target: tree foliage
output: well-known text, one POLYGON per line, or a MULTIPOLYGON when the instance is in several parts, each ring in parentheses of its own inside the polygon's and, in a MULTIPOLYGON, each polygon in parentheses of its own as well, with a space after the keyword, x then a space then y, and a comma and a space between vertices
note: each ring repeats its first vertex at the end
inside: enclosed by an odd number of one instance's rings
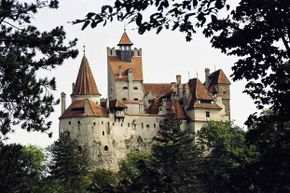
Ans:
POLYGON ((155 141, 152 147, 152 158, 149 162, 141 159, 137 163, 138 174, 126 188, 126 192, 148 192, 179 193, 196 192, 200 191, 200 184, 197 182, 195 174, 195 163, 196 155, 193 144, 194 136, 192 130, 186 129, 181 129, 180 126, 181 122, 172 115, 168 115, 160 125, 157 137, 153 140, 155 141))
POLYGON ((204 191, 209 193, 222 192, 250 192, 251 187, 251 183, 248 179, 246 167, 250 164, 255 163, 258 157, 258 155, 255 146, 247 144, 245 137, 246 133, 242 129, 227 122, 216 122, 212 121, 204 125, 197 134, 196 147, 200 153, 200 159, 196 166, 198 169, 197 173, 205 188, 204 191))
POLYGON ((290 168, 288 163, 290 158, 290 121, 282 123, 276 120, 276 115, 270 111, 266 111, 259 118, 254 120, 250 125, 249 130, 246 136, 248 142, 256 147, 258 151, 259 155, 257 161, 254 163, 249 165, 247 169, 249 178, 252 182, 255 188, 253 192, 271 192, 275 193, 282 192, 290 192, 290 188, 289 181, 290 168))
POLYGON ((100 11, 95 13, 93 12, 88 13, 84 19, 78 19, 73 23, 82 23, 83 25, 82 29, 85 29, 89 25, 93 28, 101 24, 105 25, 113 20, 133 22, 138 26, 138 32, 142 35, 145 31, 149 31, 155 29, 157 33, 164 29, 178 30, 181 32, 186 34, 186 40, 191 40, 193 35, 196 31, 196 27, 200 27, 205 25, 207 19, 216 19, 217 12, 225 7, 229 8, 229 5, 225 4, 226 0, 185 0, 181 1, 167 0, 117 0, 111 5, 103 5, 100 11), (150 12, 146 11, 150 9, 150 12))
POLYGON ((209 25, 203 32, 207 35, 213 35, 211 40, 213 47, 218 48, 229 55, 234 55, 240 57, 233 67, 233 80, 245 79, 248 81, 245 92, 249 94, 254 100, 260 110, 270 105, 280 121, 289 121, 290 115, 290 104, 289 100, 290 96, 290 67, 289 63, 290 55, 290 35, 289 31, 290 22, 289 18, 290 14, 290 2, 286 0, 242 0, 237 7, 229 16, 227 19, 217 20, 209 25))
POLYGON ((0 147, 0 189, 2 193, 16 193, 20 192, 27 193, 25 192, 37 193, 41 184, 41 180, 45 166, 44 165, 44 153, 39 149, 35 147, 31 146, 24 147, 20 145, 16 144, 11 144, 9 145, 4 145, 0 147))
POLYGON ((12 130, 13 125, 21 124, 21 127, 26 130, 45 131, 49 129, 51 122, 47 122, 46 119, 53 110, 53 105, 58 103, 49 91, 55 89, 55 79, 39 78, 35 75, 41 70, 51 69, 63 63, 64 59, 71 57, 75 58, 78 52, 73 49, 77 41, 75 40, 66 43, 65 34, 62 27, 57 27, 49 31, 41 32, 37 27, 32 25, 34 16, 43 7, 58 8, 58 0, 42 1, 35 1, 35 3, 26 3, 22 1, 14 0, 1 0, 0 3, 0 102, 1 109, 0 112, 0 132, 3 136, 12 130))
POLYGON ((65 188, 66 192, 75 192, 73 191, 81 192, 85 191, 86 183, 86 175, 87 177, 89 167, 88 162, 88 156, 86 148, 79 145, 78 141, 71 139, 69 135, 65 134, 60 134, 60 138, 48 149, 52 158, 51 162, 49 166, 50 169, 51 179, 60 181, 65 188))

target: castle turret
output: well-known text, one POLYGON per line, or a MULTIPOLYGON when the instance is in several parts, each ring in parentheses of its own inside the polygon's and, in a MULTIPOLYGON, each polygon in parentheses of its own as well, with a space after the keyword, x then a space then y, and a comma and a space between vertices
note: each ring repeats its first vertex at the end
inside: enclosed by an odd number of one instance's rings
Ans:
POLYGON ((226 116, 228 116, 230 121, 230 84, 231 84, 229 80, 226 76, 224 72, 220 69, 210 74, 209 75, 209 69, 208 72, 207 78, 208 77, 206 84, 205 82, 205 86, 212 95, 216 97, 220 97, 222 100, 223 105, 225 106, 225 110, 226 116))
POLYGON ((117 51, 117 54, 120 60, 122 61, 131 62, 133 54, 133 49, 132 51, 131 47, 133 44, 129 38, 126 32, 125 30, 118 44, 119 48, 117 51))
POLYGON ((86 98, 91 100, 97 103, 99 103, 100 98, 101 94, 99 92, 95 81, 93 75, 88 61, 85 55, 84 55, 82 59, 78 74, 73 90, 73 92, 71 96, 73 101, 79 99, 84 99, 86 98))

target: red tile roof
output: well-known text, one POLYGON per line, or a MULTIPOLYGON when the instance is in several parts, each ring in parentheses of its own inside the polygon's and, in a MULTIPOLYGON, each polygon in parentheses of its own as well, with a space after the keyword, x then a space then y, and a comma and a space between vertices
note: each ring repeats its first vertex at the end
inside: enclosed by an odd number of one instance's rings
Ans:
POLYGON ((72 102, 72 103, 65 111, 61 116, 60 119, 66 118, 83 117, 107 117, 108 115, 107 111, 103 108, 95 103, 87 99, 83 99, 85 100, 76 100, 72 102), (87 109, 85 106, 85 102, 87 102, 87 109))
POLYGON ((161 97, 174 90, 175 88, 176 90, 176 85, 169 83, 145 83, 143 84, 144 86, 144 94, 145 96, 151 91, 153 95, 157 98, 161 97))
POLYGON ((140 102, 139 101, 131 100, 123 100, 122 102, 125 104, 140 104, 140 102))
MULTIPOLYGON (((176 118, 181 119, 185 119, 186 117, 184 110, 182 106, 178 100, 173 100, 175 101, 169 100, 167 100, 166 103, 166 110, 167 110, 174 114, 176 118)), ((158 114, 159 112, 159 107, 161 104, 161 100, 154 99, 151 105, 146 112, 146 113, 151 114, 158 114)))
POLYGON ((92 73, 90 66, 86 57, 84 56, 83 56, 81 64, 79 70, 77 78, 74 89, 72 95, 101 95, 98 90, 92 73))
POLYGON ((127 107, 124 103, 123 101, 119 100, 110 100, 109 103, 110 108, 127 108, 127 107))
POLYGON ((223 109, 221 107, 214 102, 215 103, 209 104, 199 103, 195 103, 193 104, 193 108, 209 109, 217 109, 218 110, 223 109))
POLYGON ((133 44, 125 31, 123 32, 125 33, 123 33, 121 38, 118 44, 119 45, 133 45, 133 44))
POLYGON ((213 98, 208 91, 200 81, 199 79, 195 78, 191 79, 190 79, 188 83, 193 99, 202 100, 214 100, 213 98))
POLYGON ((131 62, 121 61, 118 56, 108 56, 108 61, 111 67, 113 73, 116 80, 128 80, 128 70, 131 69, 132 69, 133 75, 133 80, 137 80, 142 81, 143 79, 143 73, 142 62, 142 58, 140 57, 133 56, 131 62), (121 67, 122 72, 121 75, 123 76, 119 77, 119 68, 121 67))
POLYGON ((224 72, 220 69, 210 74, 209 77, 210 81, 210 85, 223 84, 229 85, 231 84, 224 72))

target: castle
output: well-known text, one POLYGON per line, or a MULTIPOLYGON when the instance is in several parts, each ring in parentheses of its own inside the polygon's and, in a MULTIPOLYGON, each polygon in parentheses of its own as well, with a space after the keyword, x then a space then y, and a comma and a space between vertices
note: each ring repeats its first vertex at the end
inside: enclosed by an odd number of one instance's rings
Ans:
POLYGON ((116 48, 107 48, 108 99, 101 99, 101 95, 98 89, 87 58, 83 56, 76 81, 73 85, 71 97, 73 102, 66 108, 66 97, 65 93, 61 93, 61 113, 59 125, 60 133, 67 133, 73 138, 78 139, 80 144, 89 147, 89 152, 92 163, 97 166, 112 170, 117 170, 119 162, 125 158, 128 153, 136 150, 145 151, 149 151, 151 146, 152 140, 159 128, 159 124, 164 118, 168 112, 173 113, 181 122, 181 128, 191 128, 196 132, 209 120, 230 121, 230 82, 222 70, 218 70, 210 74, 210 69, 205 69, 205 82, 203 83, 197 78, 193 78, 184 83, 181 82, 181 76, 176 74, 176 81, 168 84, 162 83, 144 83, 142 68, 142 49, 131 48, 133 44, 125 31, 124 32, 116 48))

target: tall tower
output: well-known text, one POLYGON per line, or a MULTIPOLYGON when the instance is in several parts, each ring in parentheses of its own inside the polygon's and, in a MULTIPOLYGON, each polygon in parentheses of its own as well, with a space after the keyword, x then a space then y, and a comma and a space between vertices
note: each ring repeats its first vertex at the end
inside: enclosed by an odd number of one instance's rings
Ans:
POLYGON ((94 102, 98 104, 100 103, 100 99, 101 95, 98 89, 91 70, 88 60, 85 55, 84 55, 82 59, 81 64, 79 69, 77 78, 75 83, 73 83, 73 91, 71 95, 72 101, 78 100, 81 99, 89 99, 94 102))
POLYGON ((114 99, 118 100, 122 100, 128 107, 128 111, 133 113, 140 113, 140 109, 142 109, 140 106, 144 97, 143 79, 142 58, 142 50, 137 48, 132 49, 133 44, 128 35, 125 30, 124 31, 118 44, 117 43, 118 48, 107 48, 108 68, 108 96, 110 100, 114 99))
POLYGON ((210 71, 207 67, 205 70, 205 86, 208 90, 213 95, 217 97, 221 97, 223 105, 225 106, 225 115, 229 117, 229 121, 230 119, 230 82, 223 71, 220 69, 210 74, 210 71))

